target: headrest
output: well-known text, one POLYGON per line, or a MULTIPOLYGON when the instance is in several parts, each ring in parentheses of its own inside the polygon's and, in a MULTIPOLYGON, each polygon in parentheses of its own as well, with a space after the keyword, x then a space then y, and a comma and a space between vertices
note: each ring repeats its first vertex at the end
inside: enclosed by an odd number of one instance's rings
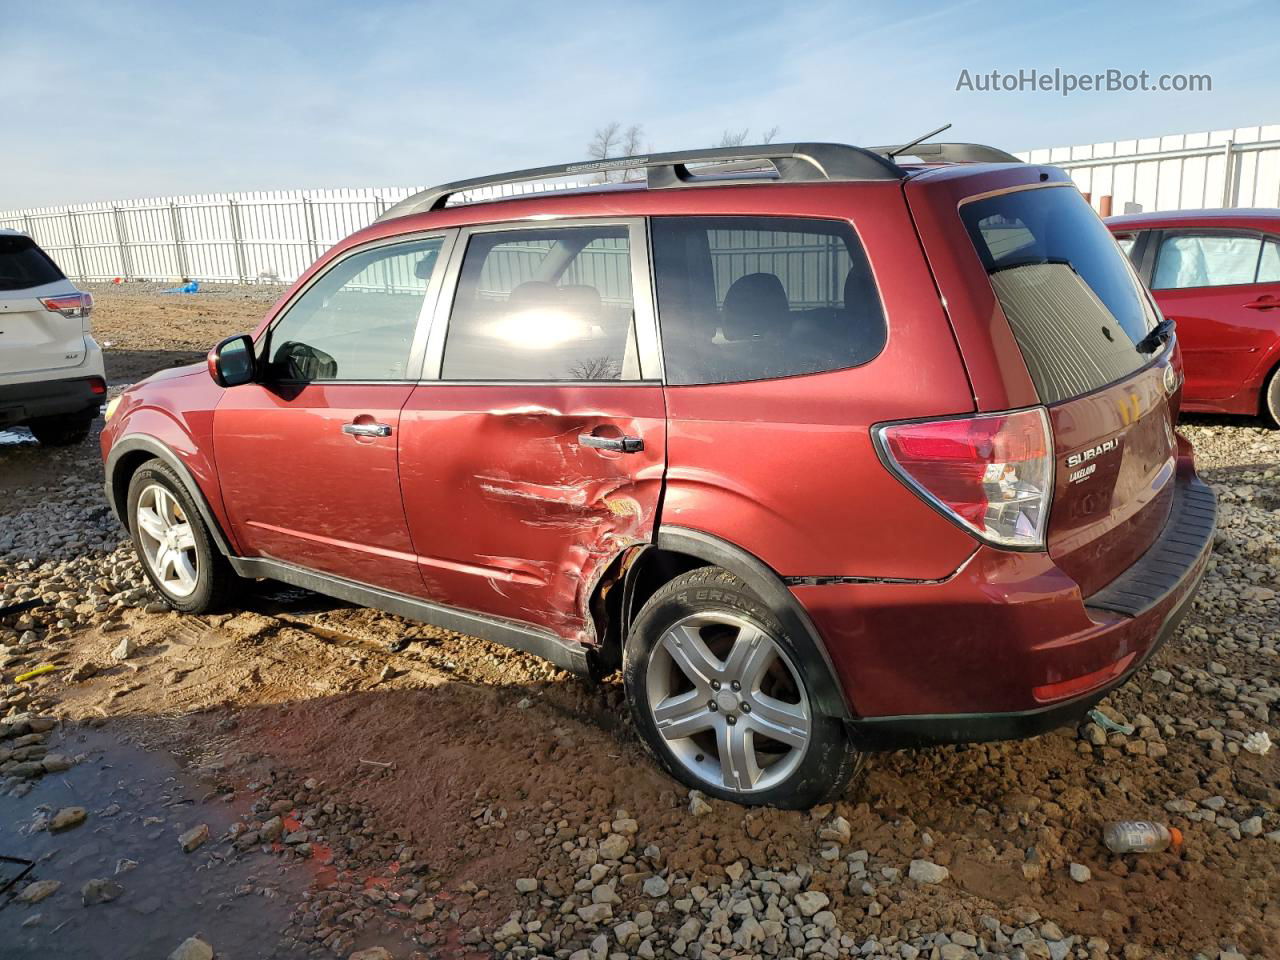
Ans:
POLYGON ((731 340, 742 340, 784 333, 783 324, 789 320, 790 308, 784 288, 778 277, 769 273, 753 273, 742 276, 732 284, 726 294, 722 312, 722 327, 725 338, 731 340))

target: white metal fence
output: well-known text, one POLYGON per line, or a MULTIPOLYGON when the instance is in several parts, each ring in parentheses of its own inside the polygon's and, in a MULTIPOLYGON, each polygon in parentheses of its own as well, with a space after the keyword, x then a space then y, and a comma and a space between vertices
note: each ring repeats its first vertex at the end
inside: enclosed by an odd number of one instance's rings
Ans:
MULTIPOLYGON (((213 194, 0 212, 0 225, 30 233, 68 275, 82 280, 140 279, 245 282, 291 282, 329 246, 376 219, 386 208, 421 187, 390 187, 213 194)), ((1200 133, 1032 150, 1019 155, 1024 160, 1053 163, 1065 168, 1099 211, 1154 210, 1232 206, 1280 206, 1280 124, 1200 133)), ((523 185, 499 191, 508 194, 544 188, 523 185)))
POLYGON ((1153 211, 1225 207, 1280 207, 1280 124, 1075 146, 1038 149, 1018 154, 1021 159, 1038 163, 1051 163, 1066 169, 1097 210, 1118 214, 1138 210, 1153 211))

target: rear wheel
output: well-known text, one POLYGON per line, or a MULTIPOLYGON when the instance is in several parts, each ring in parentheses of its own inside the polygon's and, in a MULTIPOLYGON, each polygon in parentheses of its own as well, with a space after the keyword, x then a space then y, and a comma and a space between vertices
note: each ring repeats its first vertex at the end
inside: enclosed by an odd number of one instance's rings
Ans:
POLYGON ((770 610, 733 574, 708 566, 677 577, 652 596, 637 617, 624 651, 624 677, 635 723, 649 748, 675 778, 708 794, 741 803, 805 808, 841 792, 859 760, 840 721, 820 714, 814 708, 812 693, 816 672, 827 669, 818 657, 806 654, 792 642, 770 610))
POLYGON ((158 459, 143 464, 131 477, 127 499, 129 528, 146 576, 169 605, 184 612, 201 613, 219 606, 228 595, 235 574, 219 551, 184 485, 171 468, 158 459))
POLYGON ((82 443, 87 439, 95 412, 81 413, 44 417, 31 420, 26 425, 40 443, 47 446, 68 446, 82 443))
POLYGON ((1280 366, 1271 374, 1264 392, 1264 411, 1269 417, 1272 426, 1280 427, 1280 366))

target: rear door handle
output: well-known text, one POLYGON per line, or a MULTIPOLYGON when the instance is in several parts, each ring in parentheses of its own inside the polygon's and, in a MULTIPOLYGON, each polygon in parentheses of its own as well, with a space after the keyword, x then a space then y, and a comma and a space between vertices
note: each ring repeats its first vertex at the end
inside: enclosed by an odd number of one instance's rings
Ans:
POLYGON ((1246 308, 1258 310, 1267 310, 1280 308, 1280 299, 1265 297, 1243 304, 1246 308))
POLYGON ((627 436, 617 437, 604 437, 585 433, 579 435, 578 440, 583 446, 625 453, 636 453, 644 450, 644 438, 627 436))
POLYGON ((389 425, 380 423, 347 423, 342 425, 341 430, 345 434, 357 437, 388 437, 392 435, 392 430, 389 425))

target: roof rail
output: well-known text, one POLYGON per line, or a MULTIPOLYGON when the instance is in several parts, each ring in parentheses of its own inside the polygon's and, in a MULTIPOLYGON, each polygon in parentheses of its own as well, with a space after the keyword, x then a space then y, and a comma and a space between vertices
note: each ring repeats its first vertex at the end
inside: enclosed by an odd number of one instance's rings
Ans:
POLYGON ((459 193, 480 188, 624 170, 645 169, 650 189, 667 188, 725 182, 723 170, 700 174, 687 168, 692 163, 726 164, 744 161, 761 161, 773 165, 768 175, 787 182, 900 180, 907 173, 884 154, 885 148, 868 149, 836 143, 794 143, 710 148, 547 166, 443 184, 410 196, 392 206, 378 218, 378 222, 408 215, 443 209, 450 197, 459 193))
POLYGON ((1022 163, 1019 158, 998 148, 982 144, 968 143, 921 142, 912 144, 879 146, 866 148, 872 152, 891 159, 898 155, 911 156, 927 162, 970 163, 982 162, 991 163, 1022 163))

